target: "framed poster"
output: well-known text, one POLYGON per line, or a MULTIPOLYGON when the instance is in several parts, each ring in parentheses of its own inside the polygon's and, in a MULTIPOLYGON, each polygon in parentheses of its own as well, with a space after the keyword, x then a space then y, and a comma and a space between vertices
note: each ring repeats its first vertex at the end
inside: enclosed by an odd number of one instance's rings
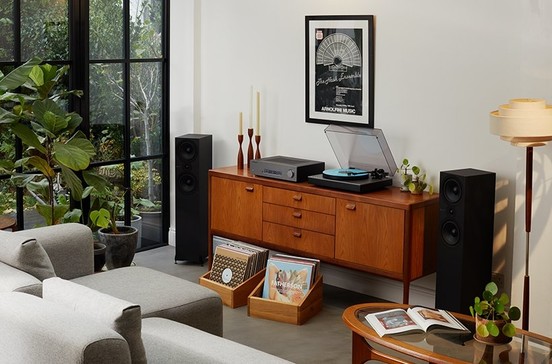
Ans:
POLYGON ((374 24, 372 15, 358 16, 305 16, 306 52, 306 121, 314 123, 353 125, 374 128, 374 24))

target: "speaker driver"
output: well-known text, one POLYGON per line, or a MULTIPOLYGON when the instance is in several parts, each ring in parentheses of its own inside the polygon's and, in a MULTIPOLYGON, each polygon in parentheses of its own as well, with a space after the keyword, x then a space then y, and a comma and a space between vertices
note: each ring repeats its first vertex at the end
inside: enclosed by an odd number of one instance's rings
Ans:
POLYGON ((193 160, 196 154, 196 149, 194 144, 190 142, 186 141, 180 144, 178 153, 181 159, 184 160, 193 160))
POLYGON ((444 195, 448 202, 455 203, 459 201, 462 197, 462 191, 461 187, 458 182, 454 179, 450 179, 445 182, 444 187, 444 195))
POLYGON ((441 231, 441 234, 445 243, 450 246, 453 246, 459 243, 460 237, 459 229, 456 223, 452 221, 448 221, 443 224, 441 231))
POLYGON ((181 192, 185 193, 189 193, 193 192, 196 186, 196 180, 194 176, 189 174, 182 174, 179 178, 178 183, 179 181, 178 186, 181 192))

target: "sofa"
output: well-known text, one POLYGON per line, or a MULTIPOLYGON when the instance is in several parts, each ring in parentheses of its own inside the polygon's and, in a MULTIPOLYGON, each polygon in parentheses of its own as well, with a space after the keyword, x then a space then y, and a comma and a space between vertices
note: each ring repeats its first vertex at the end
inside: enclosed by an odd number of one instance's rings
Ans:
POLYGON ((80 224, 64 224, 54 226, 11 232, 0 231, 0 350, 2 362, 11 363, 208 363, 284 363, 288 361, 222 338, 222 301, 217 293, 200 285, 144 267, 131 266, 94 274, 93 265, 93 238, 89 228, 80 224))

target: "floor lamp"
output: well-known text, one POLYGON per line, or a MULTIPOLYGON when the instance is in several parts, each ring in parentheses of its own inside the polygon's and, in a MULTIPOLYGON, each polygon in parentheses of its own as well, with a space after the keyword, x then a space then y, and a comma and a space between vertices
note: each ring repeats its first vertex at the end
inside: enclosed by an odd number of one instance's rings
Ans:
POLYGON ((500 105, 499 109, 490 113, 490 130, 492 134, 499 135, 502 140, 509 141, 512 145, 526 148, 526 173, 525 196, 525 229, 526 233, 525 252, 525 270, 523 290, 522 313, 522 329, 529 330, 529 316, 530 284, 529 271, 530 239, 532 211, 532 185, 533 163, 533 148, 544 145, 552 139, 552 106, 546 104, 544 99, 511 99, 508 104, 500 105))

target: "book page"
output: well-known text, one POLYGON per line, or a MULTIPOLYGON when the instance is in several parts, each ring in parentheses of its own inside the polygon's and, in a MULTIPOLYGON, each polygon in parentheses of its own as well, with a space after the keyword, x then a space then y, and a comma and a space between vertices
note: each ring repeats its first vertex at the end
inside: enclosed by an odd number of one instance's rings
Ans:
POLYGON ((405 332, 415 330, 423 330, 403 309, 394 309, 366 315, 367 320, 380 337, 385 335, 405 332))
POLYGON ((426 332, 430 326, 438 326, 451 328, 464 331, 464 330, 468 331, 468 329, 450 314, 444 310, 440 310, 423 307, 412 307, 407 310, 409 314, 416 323, 426 332))

